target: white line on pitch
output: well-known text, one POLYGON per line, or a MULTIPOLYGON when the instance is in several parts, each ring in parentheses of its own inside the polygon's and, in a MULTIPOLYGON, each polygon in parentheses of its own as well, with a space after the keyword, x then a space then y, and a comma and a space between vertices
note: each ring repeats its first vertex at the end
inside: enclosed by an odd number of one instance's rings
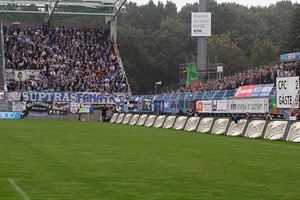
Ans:
POLYGON ((17 185, 13 179, 8 179, 8 180, 10 183, 21 196, 22 196, 23 200, 30 200, 30 199, 24 191, 17 185))

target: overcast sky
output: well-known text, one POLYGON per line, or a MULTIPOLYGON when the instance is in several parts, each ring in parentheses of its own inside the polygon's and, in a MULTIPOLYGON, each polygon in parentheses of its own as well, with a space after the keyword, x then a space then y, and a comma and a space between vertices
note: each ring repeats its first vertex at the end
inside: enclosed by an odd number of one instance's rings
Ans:
MULTIPOLYGON (((229 2, 233 2, 244 5, 245 6, 269 6, 270 4, 274 4, 281 0, 215 0, 219 3, 229 2)), ((177 6, 178 10, 180 10, 182 6, 183 6, 187 3, 192 3, 199 2, 199 0, 168 0, 174 2, 177 6)), ((128 0, 126 1, 136 2, 138 5, 147 4, 149 0, 128 0)), ((298 2, 299 4, 300 2, 300 0, 290 0, 294 3, 298 2)), ((166 0, 159 0, 165 4, 168 1, 166 0)), ((152 0, 156 3, 159 1, 157 0, 152 0)))

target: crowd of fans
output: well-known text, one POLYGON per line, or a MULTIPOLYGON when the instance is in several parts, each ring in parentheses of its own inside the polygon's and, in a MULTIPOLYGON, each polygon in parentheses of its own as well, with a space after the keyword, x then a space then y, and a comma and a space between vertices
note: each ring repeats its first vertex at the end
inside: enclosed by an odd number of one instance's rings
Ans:
POLYGON ((86 92, 127 92, 128 86, 124 70, 120 65, 112 43, 109 38, 109 30, 104 28, 69 28, 62 26, 49 28, 46 32, 44 27, 36 28, 31 27, 24 29, 9 29, 3 27, 5 48, 5 59, 6 69, 23 70, 40 70, 42 77, 38 80, 31 79, 21 80, 7 80, 7 89, 10 91, 37 91, 86 92))
POLYGON ((269 66, 265 66, 251 70, 245 71, 241 73, 237 73, 233 75, 224 77, 219 79, 207 80, 209 81, 198 83, 200 84, 194 87, 190 85, 186 86, 180 88, 175 91, 169 91, 166 93, 181 92, 197 92, 217 90, 230 90, 235 89, 241 86, 249 85, 262 84, 269 84, 276 83, 276 77, 291 76, 300 76, 300 62, 291 62, 289 63, 282 63, 279 65, 269 66))

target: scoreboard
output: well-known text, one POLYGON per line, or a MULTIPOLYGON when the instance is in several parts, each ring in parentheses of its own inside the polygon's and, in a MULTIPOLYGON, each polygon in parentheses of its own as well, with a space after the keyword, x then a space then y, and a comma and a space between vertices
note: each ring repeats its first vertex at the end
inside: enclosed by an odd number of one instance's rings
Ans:
MULTIPOLYGON (((276 79, 276 83, 277 99, 277 107, 280 108, 292 108, 292 106, 297 95, 299 91, 299 77, 281 77, 276 79)), ((299 98, 296 102, 294 109, 295 108, 299 108, 299 98)))

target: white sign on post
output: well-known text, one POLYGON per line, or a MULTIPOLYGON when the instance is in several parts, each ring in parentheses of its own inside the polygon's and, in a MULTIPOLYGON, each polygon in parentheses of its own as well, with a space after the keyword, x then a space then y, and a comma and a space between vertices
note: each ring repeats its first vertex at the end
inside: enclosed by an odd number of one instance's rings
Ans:
MULTIPOLYGON (((292 106, 299 90, 299 77, 281 77, 276 79, 277 100, 277 107, 280 108, 292 108, 292 106)), ((297 100, 294 108, 299 108, 299 100, 297 100)))
POLYGON ((200 37, 211 36, 211 13, 209 12, 192 12, 191 17, 191 36, 200 37))

